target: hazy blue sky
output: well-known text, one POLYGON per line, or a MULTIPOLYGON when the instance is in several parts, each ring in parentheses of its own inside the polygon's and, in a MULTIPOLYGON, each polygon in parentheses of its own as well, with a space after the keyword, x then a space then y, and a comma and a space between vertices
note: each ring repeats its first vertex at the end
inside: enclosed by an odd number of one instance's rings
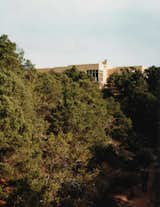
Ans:
POLYGON ((106 58, 110 61, 111 65, 132 65, 136 64, 151 65, 160 65, 160 0, 0 0, 0 34, 8 34, 11 39, 17 43, 19 47, 24 49, 26 56, 38 67, 53 66, 82 63, 92 63, 97 62, 102 59, 106 58))

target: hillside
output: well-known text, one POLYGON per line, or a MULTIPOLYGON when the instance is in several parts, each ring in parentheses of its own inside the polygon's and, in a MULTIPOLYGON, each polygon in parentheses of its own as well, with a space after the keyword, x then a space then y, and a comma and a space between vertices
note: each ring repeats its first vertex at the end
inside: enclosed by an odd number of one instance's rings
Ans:
POLYGON ((105 207, 148 207, 157 206, 159 195, 157 188, 159 174, 159 151, 160 93, 160 68, 154 66, 146 69, 144 73, 138 70, 131 70, 125 69, 119 73, 114 73, 107 79, 107 88, 99 90, 99 85, 91 80, 89 76, 74 67, 62 74, 51 72, 42 73, 37 71, 29 60, 26 60, 21 52, 17 52, 16 44, 10 41, 6 35, 1 35, 0 40, 0 161, 0 206, 7 207, 105 207))

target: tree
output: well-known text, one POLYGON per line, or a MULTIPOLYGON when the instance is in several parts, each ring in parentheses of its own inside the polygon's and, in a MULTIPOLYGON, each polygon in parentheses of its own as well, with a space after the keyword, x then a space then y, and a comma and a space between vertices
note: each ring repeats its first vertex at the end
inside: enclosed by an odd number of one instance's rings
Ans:
POLYGON ((155 95, 157 96, 159 94, 160 82, 160 67, 157 67, 153 66, 145 70, 145 78, 149 86, 149 90, 155 95))
POLYGON ((155 137, 155 133, 156 123, 155 124, 156 110, 157 100, 155 96, 149 91, 149 87, 147 81, 146 82, 144 75, 139 71, 135 70, 133 71, 125 70, 120 73, 111 75, 108 80, 108 87, 105 92, 105 93, 110 95, 108 96, 113 96, 116 100, 120 102, 122 111, 124 112, 126 116, 130 117, 132 121, 133 127, 135 131, 139 137, 139 142, 142 144, 146 144, 149 146, 154 144, 156 140, 152 138, 155 137))
POLYGON ((17 52, 16 48, 16 44, 10 41, 7 35, 3 35, 1 36, 0 37, 0 68, 3 67, 8 68, 6 69, 18 70, 21 63, 21 61, 19 60, 21 60, 20 56, 17 52))

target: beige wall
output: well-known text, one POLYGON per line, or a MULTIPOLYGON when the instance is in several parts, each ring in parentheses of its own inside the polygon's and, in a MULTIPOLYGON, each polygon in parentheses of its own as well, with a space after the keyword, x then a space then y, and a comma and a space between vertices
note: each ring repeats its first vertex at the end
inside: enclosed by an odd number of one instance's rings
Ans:
MULTIPOLYGON (((142 66, 131 66, 117 67, 113 67, 113 68, 108 66, 108 64, 107 60, 103 60, 105 61, 102 61, 98 64, 87 64, 75 65, 75 66, 78 70, 86 72, 92 70, 92 71, 95 70, 97 71, 98 69, 98 76, 100 87, 104 86, 106 83, 108 77, 112 74, 116 72, 120 72, 124 69, 135 69, 139 70, 143 72, 145 68, 142 66)), ((58 73, 62 73, 69 69, 70 69, 74 66, 72 65, 68 65, 70 66, 61 67, 47 68, 37 69, 39 73, 40 72, 50 72, 52 71, 58 73)))

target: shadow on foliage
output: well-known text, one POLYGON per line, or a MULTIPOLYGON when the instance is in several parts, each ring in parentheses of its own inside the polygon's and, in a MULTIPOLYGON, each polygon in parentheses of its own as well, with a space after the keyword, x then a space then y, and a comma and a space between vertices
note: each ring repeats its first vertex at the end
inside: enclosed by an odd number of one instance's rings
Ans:
POLYGON ((6 206, 4 207, 32 207, 30 206, 39 207, 40 205, 40 193, 33 190, 31 188, 26 179, 21 179, 23 180, 18 180, 10 183, 14 190, 13 191, 9 196, 6 202, 6 206))

